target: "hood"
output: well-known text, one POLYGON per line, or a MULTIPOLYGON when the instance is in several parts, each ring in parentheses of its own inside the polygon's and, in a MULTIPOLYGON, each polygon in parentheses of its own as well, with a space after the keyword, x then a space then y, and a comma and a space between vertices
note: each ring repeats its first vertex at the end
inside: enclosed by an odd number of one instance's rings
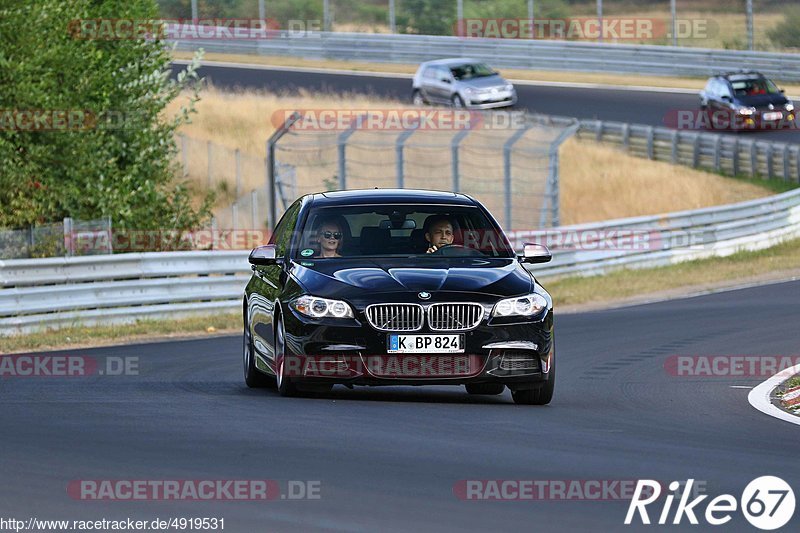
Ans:
POLYGON ((743 106, 760 108, 767 107, 770 103, 774 105, 776 109, 781 109, 789 100, 782 94, 764 94, 762 95, 754 95, 737 97, 737 102, 743 106))
POLYGON ((493 76, 488 76, 463 80, 458 80, 458 83, 466 87, 480 89, 496 87, 503 87, 509 83, 499 75, 491 75, 493 76))
POLYGON ((435 295, 442 292, 482 293, 487 296, 512 296, 533 292, 533 283, 531 277, 523 267, 513 258, 459 259, 426 259, 416 266, 409 266, 408 261, 372 260, 317 261, 307 267, 296 263, 291 272, 301 285, 310 293, 321 297, 358 299, 377 293, 417 292, 427 291, 435 295))

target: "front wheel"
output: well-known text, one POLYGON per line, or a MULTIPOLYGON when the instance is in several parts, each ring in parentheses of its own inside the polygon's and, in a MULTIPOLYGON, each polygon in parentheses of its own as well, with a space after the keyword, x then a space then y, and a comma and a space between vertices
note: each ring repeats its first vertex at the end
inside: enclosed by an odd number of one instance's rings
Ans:
POLYGON ((452 96, 451 103, 452 107, 458 109, 466 107, 465 103, 461 96, 457 94, 452 96))
POLYGON ((286 362, 285 334, 282 319, 279 318, 276 325, 275 340, 275 365, 276 381, 279 394, 286 397, 296 396, 298 391, 290 376, 289 367, 291 363, 286 362))
POLYGON ((555 359, 554 352, 551 356, 551 366, 549 372, 548 380, 544 383, 536 388, 519 390, 512 390, 512 397, 515 403, 521 405, 546 405, 550 403, 553 397, 555 381, 555 359))
POLYGON ((420 91, 415 89, 412 95, 412 102, 414 106, 416 106, 420 107, 426 104, 425 100, 420 91))
POLYGON ((247 386, 251 388, 261 388, 269 386, 274 383, 270 377, 257 370, 255 363, 255 352, 248 321, 247 313, 245 311, 244 316, 243 349, 244 379, 247 386))

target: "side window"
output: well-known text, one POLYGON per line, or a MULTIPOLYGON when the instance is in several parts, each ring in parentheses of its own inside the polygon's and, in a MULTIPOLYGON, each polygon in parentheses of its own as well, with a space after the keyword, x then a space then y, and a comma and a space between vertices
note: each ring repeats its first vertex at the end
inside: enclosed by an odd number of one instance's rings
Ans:
POLYGON ((449 80, 451 76, 450 70, 448 68, 444 67, 437 67, 436 72, 436 78, 440 81, 449 80))
POLYGON ((730 89, 728 86, 727 82, 721 80, 717 83, 719 83, 719 87, 718 92, 719 96, 721 97, 725 96, 732 97, 732 94, 730 89))
POLYGON ((716 96, 716 82, 714 79, 710 79, 707 83, 704 90, 707 96, 716 96))
POLYGON ((422 76, 427 79, 431 79, 435 77, 436 73, 436 68, 434 67, 427 67, 423 72, 422 76))
POLYGON ((268 243, 276 245, 278 257, 284 257, 286 254, 296 227, 298 217, 301 205, 301 202, 298 200, 288 208, 278 223, 268 243))

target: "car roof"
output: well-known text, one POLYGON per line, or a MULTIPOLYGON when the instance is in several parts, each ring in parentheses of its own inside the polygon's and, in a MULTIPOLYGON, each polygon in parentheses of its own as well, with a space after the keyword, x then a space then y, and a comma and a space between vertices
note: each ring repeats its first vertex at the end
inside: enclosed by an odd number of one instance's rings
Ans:
POLYGON ((765 78, 765 77, 762 73, 755 71, 743 71, 745 70, 733 72, 721 73, 714 77, 726 79, 730 81, 746 80, 750 79, 765 78))
POLYGON ((484 62, 473 58, 447 58, 429 61, 420 64, 423 66, 450 66, 469 63, 480 63, 484 62))
POLYGON ((364 204, 401 204, 405 203, 422 204, 440 204, 474 206, 476 202, 467 195, 451 192, 415 189, 385 189, 375 188, 373 189, 365 189, 325 192, 312 195, 314 205, 325 206, 364 204))

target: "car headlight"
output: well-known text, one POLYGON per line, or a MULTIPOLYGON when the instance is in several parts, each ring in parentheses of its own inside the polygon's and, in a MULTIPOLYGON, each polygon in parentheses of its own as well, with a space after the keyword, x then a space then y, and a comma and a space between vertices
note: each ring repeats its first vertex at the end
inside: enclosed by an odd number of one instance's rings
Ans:
POLYGON ((754 107, 741 107, 739 108, 738 109, 738 113, 741 115, 752 115, 756 112, 754 107))
POLYGON ((468 87, 464 89, 464 92, 467 94, 474 94, 478 92, 476 89, 470 88, 468 87))
POLYGON ((492 312, 492 316, 496 318, 514 316, 533 316, 547 308, 547 301, 543 296, 537 293, 526 295, 526 296, 504 299, 496 303, 492 312))
POLYGON ((507 91, 513 91, 514 89, 513 85, 511 84, 507 84, 504 89, 507 91))
POLYGON ((353 318, 354 316, 351 306, 344 301, 322 298, 309 295, 304 295, 292 301, 290 304, 294 309, 303 315, 312 318, 353 318))
POLYGON ((792 111, 794 110, 794 106, 793 103, 789 102, 788 101, 785 105, 785 109, 788 111, 792 111))

